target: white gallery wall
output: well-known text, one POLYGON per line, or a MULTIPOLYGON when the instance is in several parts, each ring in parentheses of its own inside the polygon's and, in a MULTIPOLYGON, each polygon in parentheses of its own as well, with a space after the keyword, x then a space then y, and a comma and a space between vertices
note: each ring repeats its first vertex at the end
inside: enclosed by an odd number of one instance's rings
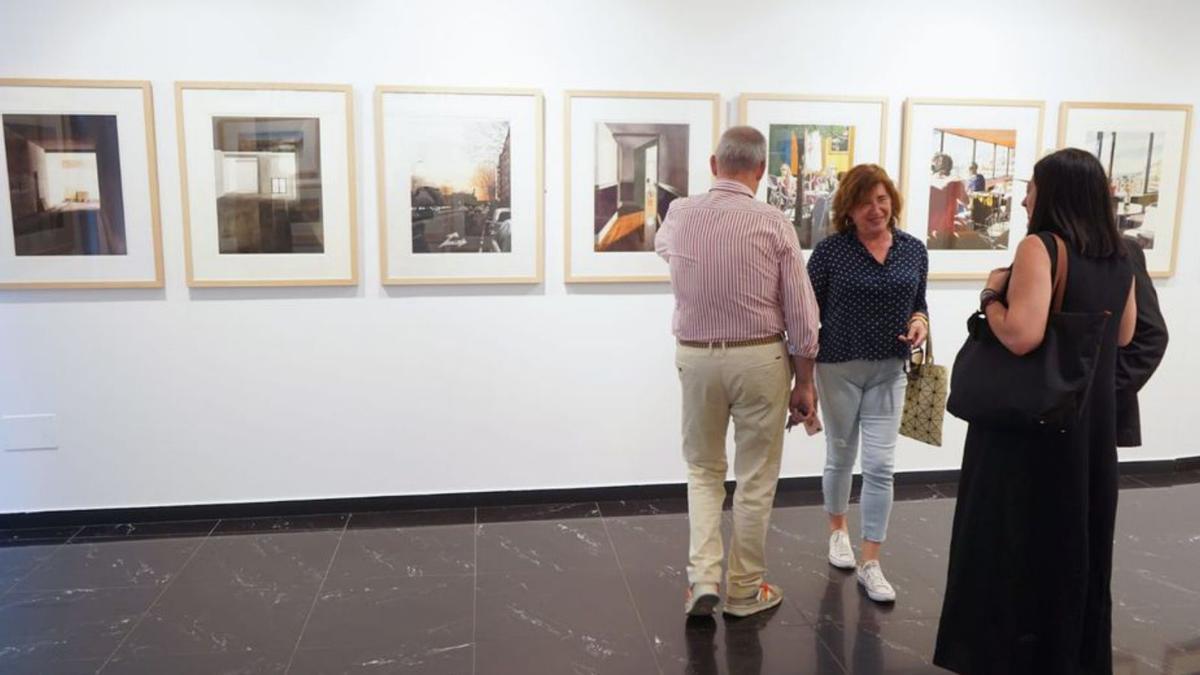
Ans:
MULTIPOLYGON (((1041 98, 1047 102, 1045 147, 1053 146, 1060 100, 1200 103, 1200 3, 1161 0, 992 3, 637 0, 241 2, 0 0, 0 76, 148 80, 153 83, 166 277, 165 290, 0 291, 0 415, 55 414, 59 447, 53 451, 0 452, 0 512, 680 482, 683 478, 669 287, 655 284, 563 284, 562 93, 569 88, 720 92, 727 125, 741 92, 889 96, 888 170, 898 176, 902 102, 907 97, 1041 98), (176 79, 346 83, 355 87, 361 284, 341 289, 190 289, 186 287, 173 85, 176 79), (546 279, 541 286, 381 287, 371 95, 376 84, 543 88, 546 98, 546 279)), ((1200 454, 1193 392, 1200 372, 1200 181, 1199 134, 1193 133, 1177 274, 1156 282, 1173 339, 1165 363, 1142 397, 1144 448, 1121 451, 1122 460, 1168 459, 1200 454)), ((981 282, 933 282, 928 295, 940 362, 950 365, 981 282)), ((966 426, 948 417, 943 449, 901 439, 896 465, 901 472, 958 468, 966 426)), ((797 431, 786 440, 784 475, 818 475, 824 444, 797 431)))

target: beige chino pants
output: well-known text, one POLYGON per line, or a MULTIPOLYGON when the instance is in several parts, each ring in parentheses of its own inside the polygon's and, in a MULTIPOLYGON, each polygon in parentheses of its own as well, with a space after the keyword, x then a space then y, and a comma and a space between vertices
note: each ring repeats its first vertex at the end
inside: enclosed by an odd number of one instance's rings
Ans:
POLYGON ((727 594, 731 597, 755 596, 765 573, 765 542, 780 469, 791 378, 790 361, 782 341, 774 344, 734 348, 677 346, 676 363, 682 387, 683 454, 688 466, 688 508, 690 531, 688 582, 720 583, 723 552, 721 517, 727 471, 725 440, 730 418, 734 421, 736 447, 734 465, 736 485, 733 501, 733 532, 728 565, 727 594))

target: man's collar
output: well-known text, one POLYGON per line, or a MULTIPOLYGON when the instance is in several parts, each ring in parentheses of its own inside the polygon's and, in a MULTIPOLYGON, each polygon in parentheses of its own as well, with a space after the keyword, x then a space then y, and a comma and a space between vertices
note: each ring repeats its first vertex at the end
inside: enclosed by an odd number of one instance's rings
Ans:
POLYGON ((755 195, 753 191, 744 184, 738 181, 729 179, 716 178, 713 183, 711 190, 719 190, 739 193, 753 198, 755 195))

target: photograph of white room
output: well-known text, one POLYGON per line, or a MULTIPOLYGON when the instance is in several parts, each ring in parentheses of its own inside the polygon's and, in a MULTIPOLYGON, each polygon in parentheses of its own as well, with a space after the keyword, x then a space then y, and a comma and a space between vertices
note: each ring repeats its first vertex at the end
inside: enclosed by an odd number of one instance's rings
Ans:
POLYGON ((412 145, 411 183, 412 253, 508 253, 512 251, 511 146, 510 124, 507 120, 430 118, 413 122, 411 140, 412 145))
POLYGON ((117 81, 0 79, 0 254, 0 288, 154 288, 163 285, 163 272, 151 89, 147 81, 117 81))
POLYGON ((905 205, 900 217, 901 227, 925 243, 929 252, 930 279, 983 279, 994 269, 1011 263, 1011 248, 1026 235, 1028 216, 1022 204, 1042 142, 1044 103, 1038 101, 950 99, 909 99, 905 105, 900 183, 905 205))
POLYGON ((345 285, 357 283, 352 107, 350 88, 342 85, 278 85, 274 84, 182 82, 175 85, 184 206, 188 283, 192 286, 345 285))
POLYGON ((1009 231, 1013 208, 1013 162, 1016 151, 1016 129, 935 128, 931 148, 926 246, 931 250, 964 249, 987 250, 1006 250, 1009 246, 1009 231))
POLYGON ((213 123, 219 247, 221 254, 321 253, 324 249, 321 204, 321 170, 319 156, 319 118, 268 118, 214 117, 213 123))
POLYGON ((1138 245, 1144 251, 1148 271, 1155 276, 1167 276, 1174 272, 1179 231, 1182 221, 1183 199, 1190 134, 1192 106, 1177 104, 1154 104, 1065 102, 1060 106, 1058 146, 1083 149, 1097 157, 1109 178, 1109 188, 1121 235, 1138 245))
POLYGON ((116 116, 112 115, 6 115, 2 117, 15 250, 17 256, 122 255, 127 251, 116 116))
POLYGON ((656 282, 669 280, 667 264, 655 253, 655 239, 673 200, 705 192, 713 182, 708 160, 715 147, 720 124, 719 95, 711 94, 637 92, 567 91, 565 139, 566 147, 566 282, 656 282))
POLYGON ((597 252, 654 251, 654 237, 673 200, 687 195, 688 177, 688 126, 684 124, 632 124, 601 122, 596 125, 595 218, 595 248, 597 252))

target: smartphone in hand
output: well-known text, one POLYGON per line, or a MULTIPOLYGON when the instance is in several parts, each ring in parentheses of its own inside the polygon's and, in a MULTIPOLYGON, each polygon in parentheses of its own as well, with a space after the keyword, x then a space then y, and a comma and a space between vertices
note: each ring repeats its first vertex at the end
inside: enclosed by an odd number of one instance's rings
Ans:
POLYGON ((814 414, 809 419, 805 420, 804 425, 806 431, 809 436, 812 436, 822 431, 823 429, 822 425, 818 416, 814 414))

